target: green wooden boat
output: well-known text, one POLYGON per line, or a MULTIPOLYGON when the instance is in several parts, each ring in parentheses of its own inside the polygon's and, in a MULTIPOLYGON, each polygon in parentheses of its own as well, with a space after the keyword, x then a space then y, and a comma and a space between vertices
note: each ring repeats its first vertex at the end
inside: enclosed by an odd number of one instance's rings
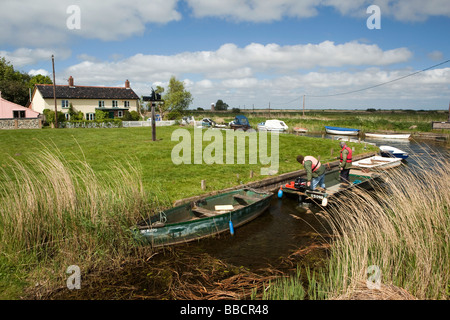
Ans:
POLYGON ((156 247, 181 243, 195 240, 225 232, 229 232, 234 233, 234 228, 238 227, 254 219, 264 212, 269 206, 273 194, 249 189, 240 189, 237 190, 204 198, 198 201, 185 204, 163 211, 138 224, 134 230, 135 237, 140 243, 152 245, 156 247))

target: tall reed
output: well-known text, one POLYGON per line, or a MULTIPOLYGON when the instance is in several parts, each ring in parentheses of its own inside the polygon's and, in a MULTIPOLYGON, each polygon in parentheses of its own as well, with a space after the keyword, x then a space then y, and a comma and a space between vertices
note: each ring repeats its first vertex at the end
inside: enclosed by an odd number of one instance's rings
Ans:
MULTIPOLYGON (((317 277, 321 282, 321 292, 326 291, 326 299, 385 299, 402 299, 412 296, 419 299, 448 299, 450 292, 450 165, 447 157, 434 157, 433 161, 386 172, 385 180, 389 183, 374 195, 362 190, 347 193, 340 198, 338 205, 330 208, 327 213, 333 234, 336 235, 331 247, 327 267, 316 271, 323 274, 317 277), (380 272, 376 275, 367 272, 370 265, 380 272), (380 287, 370 281, 380 279, 380 287)), ((290 291, 285 288, 271 288, 279 292, 290 291)), ((313 294, 308 294, 308 298, 314 298, 313 294)), ((310 287, 305 290, 310 292, 310 287)))
POLYGON ((362 191, 355 194, 347 194, 338 207, 330 212, 330 220, 335 234, 340 235, 332 246, 329 270, 329 283, 330 299, 340 296, 352 297, 353 291, 361 281, 367 281, 368 277, 367 270, 368 266, 375 266, 381 271, 380 278, 382 284, 401 287, 419 299, 448 299, 450 278, 450 214, 449 210, 450 198, 450 167, 447 158, 435 158, 429 156, 433 161, 386 172, 388 187, 375 198, 362 191))
POLYGON ((59 265, 62 269, 73 264, 81 266, 91 265, 101 261, 109 263, 120 258, 133 247, 130 229, 139 219, 149 213, 151 204, 148 199, 153 197, 145 192, 142 183, 141 172, 138 162, 130 160, 125 163, 112 162, 110 172, 100 174, 95 172, 85 159, 68 161, 58 150, 45 149, 35 157, 26 162, 20 162, 11 157, 9 164, 1 169, 0 182, 0 260, 14 266, 21 265, 27 272, 37 268, 59 265))

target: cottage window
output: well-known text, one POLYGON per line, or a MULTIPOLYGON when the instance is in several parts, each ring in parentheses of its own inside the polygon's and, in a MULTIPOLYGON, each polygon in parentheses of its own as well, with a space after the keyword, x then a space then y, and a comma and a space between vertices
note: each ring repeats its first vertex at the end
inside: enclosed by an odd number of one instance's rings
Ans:
POLYGON ((25 118, 26 116, 26 112, 21 110, 14 110, 13 113, 13 118, 25 118))
POLYGON ((121 118, 123 117, 123 111, 119 110, 118 113, 118 117, 121 118))
POLYGON ((64 114, 67 121, 71 120, 70 119, 70 114, 68 113, 66 113, 64 114))
POLYGON ((61 103, 62 108, 69 108, 69 101, 67 100, 62 100, 61 103))
POLYGON ((91 121, 95 120, 95 113, 86 113, 86 120, 91 121))
POLYGON ((124 101, 124 106, 125 108, 129 108, 130 106, 130 102, 128 101, 124 101))
POLYGON ((117 108, 118 106, 118 101, 117 100, 113 100, 112 103, 112 107, 113 107, 117 108))
POLYGON ((105 102, 103 101, 99 101, 99 105, 98 103, 99 108, 104 108, 105 106, 105 102))

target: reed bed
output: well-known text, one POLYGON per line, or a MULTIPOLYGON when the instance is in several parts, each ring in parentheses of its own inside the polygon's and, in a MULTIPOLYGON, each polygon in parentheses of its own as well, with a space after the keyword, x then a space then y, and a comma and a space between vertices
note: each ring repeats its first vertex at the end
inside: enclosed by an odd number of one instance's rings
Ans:
POLYGON ((60 277, 67 277, 64 270, 71 265, 78 265, 83 271, 100 262, 110 264, 120 260, 125 255, 135 248, 133 244, 130 229, 139 219, 150 212, 150 207, 155 205, 154 200, 161 197, 144 192, 140 169, 137 161, 130 161, 112 164, 112 169, 109 173, 97 174, 84 159, 68 161, 57 149, 52 150, 46 148, 32 159, 28 159, 27 163, 16 161, 12 156, 8 165, 4 165, 0 172, 0 260, 2 264, 21 268, 21 274, 26 274, 27 281, 40 278, 39 283, 44 283, 44 278, 60 269, 60 277))
MULTIPOLYGON (((329 261, 325 268, 314 271, 314 279, 310 276, 306 282, 307 299, 428 299, 433 300, 448 299, 450 295, 450 174, 449 158, 435 157, 434 163, 424 163, 386 172, 385 180, 389 183, 374 194, 361 190, 343 195, 338 205, 327 210, 326 214, 335 238, 329 250, 329 261), (317 295, 311 294, 311 286, 317 288, 317 295), (377 270, 376 274, 370 272, 370 268, 377 270)), ((293 280, 284 280, 272 288, 272 292, 288 292, 294 289, 283 287, 300 285, 293 280)))

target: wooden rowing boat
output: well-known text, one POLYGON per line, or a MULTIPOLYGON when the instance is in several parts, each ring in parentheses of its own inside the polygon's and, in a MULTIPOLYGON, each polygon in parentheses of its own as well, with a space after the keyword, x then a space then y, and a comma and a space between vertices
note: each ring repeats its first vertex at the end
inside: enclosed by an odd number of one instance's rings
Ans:
POLYGON ((372 157, 353 162, 352 165, 361 169, 365 172, 375 170, 373 171, 385 170, 393 168, 398 166, 402 164, 402 159, 400 158, 390 157, 374 156, 372 157))
POLYGON ((339 135, 346 135, 355 136, 359 134, 360 129, 354 129, 350 128, 338 127, 325 126, 326 132, 326 133, 330 134, 339 135))
POLYGON ((411 134, 406 134, 394 133, 390 134, 374 133, 365 133, 365 136, 370 138, 383 139, 409 139, 409 138, 411 134))
POLYGON ((161 212, 138 224, 133 230, 136 240, 144 244, 150 244, 156 247, 170 245, 197 240, 206 237, 229 231, 233 233, 235 228, 249 222, 257 217, 261 214, 269 207, 272 193, 258 191, 250 189, 241 189, 204 198, 197 201, 181 205, 161 212))

